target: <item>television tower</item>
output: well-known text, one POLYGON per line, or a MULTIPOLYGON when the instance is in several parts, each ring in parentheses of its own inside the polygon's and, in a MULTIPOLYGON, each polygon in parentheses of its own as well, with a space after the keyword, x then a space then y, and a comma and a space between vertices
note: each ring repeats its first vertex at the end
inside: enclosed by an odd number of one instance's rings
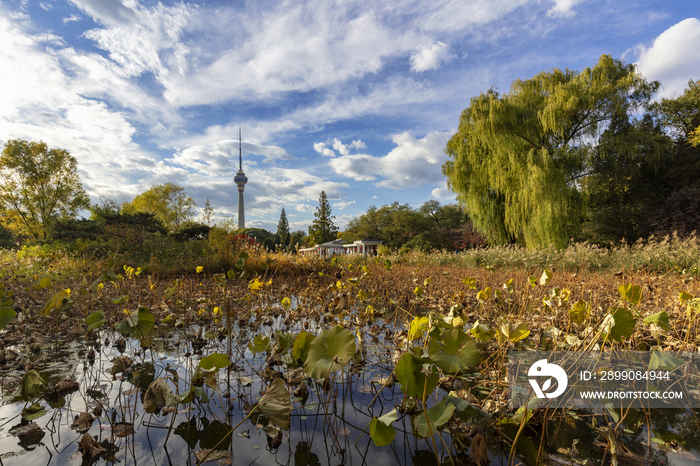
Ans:
POLYGON ((238 228, 245 228, 244 203, 244 195, 243 195, 245 184, 247 183, 248 179, 242 170, 242 148, 241 129, 239 126, 239 170, 234 178, 234 182, 236 183, 238 192, 238 228))

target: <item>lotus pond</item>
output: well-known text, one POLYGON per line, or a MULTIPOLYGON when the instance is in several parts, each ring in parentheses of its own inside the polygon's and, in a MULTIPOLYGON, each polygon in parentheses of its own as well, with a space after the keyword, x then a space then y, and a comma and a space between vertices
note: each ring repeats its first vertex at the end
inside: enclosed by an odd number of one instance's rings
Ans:
POLYGON ((8 282, 0 291, 3 306, 0 363, 0 464, 262 464, 303 465, 374 464, 533 464, 698 464, 700 455, 700 424, 695 410, 678 410, 587 412, 535 409, 529 412, 509 408, 505 357, 509 349, 529 350, 636 349, 654 346, 697 352, 697 283, 670 278, 634 277, 640 285, 631 284, 628 277, 607 279, 539 271, 535 279, 525 271, 466 270, 447 267, 418 268, 377 260, 362 264, 334 263, 306 264, 295 273, 276 275, 273 269, 249 273, 244 253, 236 269, 226 274, 193 273, 166 279, 143 274, 128 265, 116 273, 112 264, 80 280, 38 276, 8 282), (601 330, 607 314, 626 311, 635 319, 631 332, 607 324, 605 336, 601 330))

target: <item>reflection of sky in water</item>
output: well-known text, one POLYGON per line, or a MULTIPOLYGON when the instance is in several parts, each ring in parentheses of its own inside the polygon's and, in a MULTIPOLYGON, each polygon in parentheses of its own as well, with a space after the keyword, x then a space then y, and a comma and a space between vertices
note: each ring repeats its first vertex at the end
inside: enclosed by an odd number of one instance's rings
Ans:
MULTIPOLYGON (((100 386, 110 401, 102 403, 109 407, 100 422, 95 420, 89 432, 101 442, 110 440, 111 431, 105 416, 117 409, 116 420, 135 423, 136 435, 114 439, 114 447, 100 457, 96 464, 143 465, 171 465, 197 464, 193 451, 216 446, 228 426, 235 426, 244 418, 243 401, 253 403, 259 399, 260 378, 253 373, 253 386, 244 388, 235 380, 239 376, 251 376, 250 364, 260 373, 265 359, 246 350, 237 362, 244 370, 231 373, 231 402, 234 408, 229 419, 225 416, 227 400, 209 390, 211 399, 208 405, 193 403, 193 410, 186 412, 187 405, 178 405, 178 416, 144 413, 141 404, 143 393, 127 396, 123 394, 134 386, 125 379, 113 381, 109 372, 113 365, 112 360, 122 355, 113 347, 103 347, 94 365, 83 372, 84 351, 79 343, 71 343, 48 365, 56 380, 67 377, 81 382, 81 390, 67 396, 68 403, 60 410, 48 409, 48 413, 34 421, 45 431, 41 444, 30 452, 19 446, 19 439, 7 432, 19 422, 23 403, 9 403, 6 397, 0 407, 0 454, 4 465, 81 464, 81 456, 77 445, 81 435, 69 428, 73 418, 85 409, 85 394, 87 387, 100 386), (173 430, 168 437, 168 430, 172 421, 173 430), (167 437, 167 451, 164 446, 167 437)), ((370 366, 360 374, 353 374, 352 383, 336 384, 328 395, 321 392, 323 401, 338 389, 337 401, 330 404, 327 417, 322 409, 304 409, 297 400, 293 404, 291 432, 284 432, 281 444, 274 451, 269 451, 268 440, 264 430, 246 421, 222 444, 230 445, 234 456, 233 464, 332 465, 345 464, 368 464, 372 466, 395 464, 433 464, 430 439, 417 439, 412 436, 410 421, 407 416, 393 424, 398 432, 393 445, 379 448, 373 444, 368 434, 364 434, 355 447, 355 442, 372 417, 384 415, 402 401, 398 383, 393 388, 383 390, 370 410, 367 406, 374 396, 374 392, 364 393, 361 388, 369 386, 370 380, 386 373, 387 365, 370 366), (250 438, 238 436, 247 430, 250 438)), ((176 332, 169 332, 166 338, 155 343, 170 350, 153 350, 153 358, 156 362, 156 376, 168 376, 163 369, 167 364, 176 371, 180 380, 180 394, 189 388, 185 382, 191 378, 193 362, 175 352, 173 343, 183 338, 176 332)), ((385 360, 390 356, 383 350, 377 351, 370 339, 366 337, 367 363, 385 360)), ((138 343, 130 341, 125 354, 145 363, 151 363, 151 352, 147 350, 136 358, 138 343)), ((698 464, 669 455, 669 464, 681 465, 698 464)), ((492 453, 492 464, 505 464, 508 458, 492 453)), ((227 352, 224 340, 206 352, 227 352)), ((312 391, 306 407, 311 407, 320 400, 311 386, 312 391)), ((227 391, 223 369, 219 375, 221 391, 227 391)), ((5 384, 9 377, 23 375, 17 372, 3 375, 5 384)), ((107 335, 113 343, 118 335, 102 332, 103 338, 107 335)), ((450 434, 443 434, 443 439, 450 445, 450 434)), ((269 335, 270 327, 261 327, 269 335)), ((39 400, 43 406, 49 405, 45 400, 39 400)), ((311 332, 319 333, 312 325, 311 332)))

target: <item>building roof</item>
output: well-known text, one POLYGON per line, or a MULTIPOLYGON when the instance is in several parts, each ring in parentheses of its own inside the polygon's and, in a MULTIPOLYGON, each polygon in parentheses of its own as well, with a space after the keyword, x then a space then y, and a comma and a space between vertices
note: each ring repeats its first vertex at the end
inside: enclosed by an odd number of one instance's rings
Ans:
POLYGON ((338 247, 338 246, 342 247, 343 245, 341 238, 333 241, 324 243, 318 246, 323 247, 338 247))

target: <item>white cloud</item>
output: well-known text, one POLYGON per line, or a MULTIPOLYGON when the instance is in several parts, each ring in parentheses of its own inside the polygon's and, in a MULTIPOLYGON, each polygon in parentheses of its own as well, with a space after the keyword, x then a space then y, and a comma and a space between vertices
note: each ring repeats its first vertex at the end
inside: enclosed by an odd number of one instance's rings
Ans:
POLYGON ((452 57, 449 51, 449 46, 442 42, 438 41, 436 42, 432 42, 425 46, 421 45, 410 57, 411 67, 411 71, 416 72, 421 72, 438 68, 452 57))
POLYGON ((687 87, 689 79, 698 79, 700 75, 700 21, 696 18, 688 18, 676 24, 660 34, 649 48, 638 46, 639 53, 637 63, 639 71, 648 79, 661 81, 664 89, 660 93, 660 97, 669 97, 675 94, 679 94, 687 87))
POLYGON ((295 209, 300 212, 313 212, 315 208, 308 204, 304 204, 300 203, 295 205, 295 209))
POLYGON ((445 182, 442 187, 435 188, 431 192, 431 197, 441 200, 448 200, 454 201, 456 198, 455 194, 450 191, 447 186, 447 183, 445 182))
MULTIPOLYGON (((239 162, 239 140, 228 139, 220 141, 204 146, 198 145, 181 150, 165 161, 208 175, 215 176, 228 174, 232 175, 238 170, 239 162)), ((291 160, 295 158, 280 147, 258 145, 245 142, 241 144, 241 148, 244 173, 249 167, 257 165, 254 156, 263 156, 266 163, 273 163, 278 160, 291 160)))
MULTIPOLYGON (((0 51, 0 80, 3 87, 14 91, 0 94, 0 133, 3 137, 42 140, 50 146, 67 149, 78 161, 82 180, 89 194, 93 196, 102 195, 110 196, 117 192, 128 194, 134 190, 133 178, 149 155, 131 140, 136 130, 124 115, 111 109, 105 103, 91 97, 90 93, 85 91, 82 70, 76 68, 69 74, 62 68, 77 54, 71 49, 54 50, 46 45, 47 41, 52 44, 59 42, 46 34, 32 35, 26 32, 24 23, 15 23, 0 15, 0 43, 4 44, 0 51)), ((153 167, 155 175, 167 171, 167 167, 157 165, 153 167)))
POLYGON ((350 154, 349 148, 359 149, 362 148, 366 148, 365 143, 360 140, 353 141, 349 144, 345 144, 337 138, 334 138, 325 143, 314 143, 313 146, 315 151, 325 157, 336 157, 334 150, 339 152, 342 156, 346 156, 350 154), (335 149, 333 150, 328 147, 328 143, 335 149))
POLYGON ((339 139, 335 138, 334 138, 332 142, 332 147, 342 155, 348 155, 349 151, 346 145, 342 143, 339 139))
POLYGON ((40 1, 39 6, 46 11, 50 11, 53 7, 53 5, 46 3, 41 2, 40 1))
POLYGON ((121 70, 131 76, 137 76, 151 72, 162 82, 172 73, 182 74, 186 72, 189 47, 180 38, 185 28, 196 13, 197 7, 184 4, 168 7, 159 3, 150 9, 140 8, 134 10, 124 7, 119 1, 105 0, 79 0, 79 7, 97 19, 107 18, 108 27, 92 29, 84 33, 85 37, 95 41, 98 47, 108 52, 111 59, 120 66, 121 70), (96 14, 95 9, 101 10, 96 14))
POLYGON ((322 3, 280 4, 266 9, 242 11, 236 10, 225 16, 219 8, 202 8, 195 25, 226 38, 219 50, 212 50, 212 42, 193 44, 190 65, 186 74, 170 77, 166 84, 166 96, 176 107, 235 100, 272 99, 284 92, 318 89, 379 72, 387 59, 411 49, 416 41, 416 33, 408 28, 399 30, 387 27, 384 23, 389 19, 371 10, 359 13, 352 3, 332 4, 322 3), (255 28, 246 27, 250 24, 256 24, 255 28))
POLYGON ((65 24, 72 22, 79 21, 83 18, 81 16, 73 14, 69 17, 64 17, 62 21, 65 24))
POLYGON ((417 139, 409 132, 403 132, 392 136, 392 141, 397 145, 386 156, 378 157, 362 154, 353 154, 336 158, 328 162, 329 166, 338 174, 352 178, 358 181, 374 181, 379 177, 383 178, 375 184, 379 187, 386 187, 394 189, 415 188, 422 186, 427 183, 436 185, 444 183, 444 177, 441 172, 441 165, 448 159, 444 152, 444 148, 452 132, 431 132, 421 139, 417 139))
POLYGON ((334 151, 327 147, 326 143, 314 143, 313 146, 315 151, 323 156, 330 157, 335 157, 335 154, 336 155, 334 151))
POLYGON ((125 24, 132 22, 136 15, 133 9, 125 6, 120 0, 69 0, 73 4, 84 11, 94 19, 108 25, 125 24))
POLYGON ((377 179, 376 174, 382 171, 382 159, 380 158, 362 154, 353 154, 331 160, 329 164, 335 173, 352 178, 357 181, 372 181, 377 179))
POLYGON ((547 11, 547 16, 553 18, 570 18, 576 15, 576 12, 572 8, 583 0, 554 0, 555 5, 547 11))
POLYGON ((353 200, 351 201, 342 201, 334 203, 333 206, 334 207, 340 210, 343 210, 349 206, 353 204, 357 201, 353 200))

